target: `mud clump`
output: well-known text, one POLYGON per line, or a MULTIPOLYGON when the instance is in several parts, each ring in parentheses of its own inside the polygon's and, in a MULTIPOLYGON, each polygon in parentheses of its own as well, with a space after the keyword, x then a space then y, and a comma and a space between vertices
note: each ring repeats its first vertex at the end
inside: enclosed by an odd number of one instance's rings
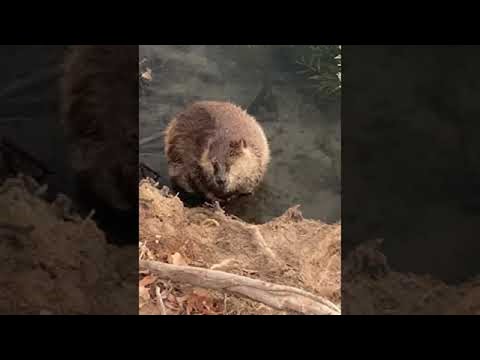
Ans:
MULTIPOLYGON (((142 180, 140 187, 139 221, 140 225, 140 260, 150 260, 179 265, 187 265, 217 270, 305 290, 329 300, 339 306, 341 301, 340 288, 341 255, 340 224, 329 225, 318 221, 304 219, 298 207, 291 208, 281 216, 265 224, 251 225, 235 217, 227 215, 219 206, 186 208, 178 197, 172 195, 167 188, 160 189, 149 180, 142 180)), ((140 314, 283 314, 287 312, 275 310, 257 302, 217 291, 201 289, 187 284, 172 283, 146 273, 140 275, 140 314)))

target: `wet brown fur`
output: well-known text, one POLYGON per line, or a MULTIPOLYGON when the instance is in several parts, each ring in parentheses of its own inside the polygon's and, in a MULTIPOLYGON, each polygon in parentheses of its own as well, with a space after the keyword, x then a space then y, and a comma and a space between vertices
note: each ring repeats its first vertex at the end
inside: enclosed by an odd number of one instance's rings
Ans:
POLYGON ((267 139, 261 127, 255 119, 238 106, 227 102, 201 101, 191 105, 171 121, 165 132, 165 153, 168 161, 169 173, 173 183, 188 192, 200 194, 211 200, 223 200, 243 194, 249 194, 253 192, 264 178, 270 159, 270 153, 267 139), (214 174, 212 159, 216 159, 223 165, 227 167, 225 188, 219 189, 213 180, 214 174), (211 143, 216 145, 210 148, 211 143))
POLYGON ((108 206, 116 210, 130 210, 136 206, 138 199, 138 70, 138 45, 75 45, 70 47, 65 57, 61 90, 62 101, 61 106, 62 120, 70 147, 71 163, 77 178, 90 193, 108 206))

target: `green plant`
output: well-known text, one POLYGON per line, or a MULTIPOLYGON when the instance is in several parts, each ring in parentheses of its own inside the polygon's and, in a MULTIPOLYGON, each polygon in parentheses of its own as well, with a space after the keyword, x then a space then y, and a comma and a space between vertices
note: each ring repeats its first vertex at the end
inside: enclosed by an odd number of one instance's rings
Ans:
POLYGON ((298 73, 308 75, 308 79, 314 82, 315 89, 327 95, 338 95, 341 90, 341 45, 307 45, 306 54, 301 56, 297 63, 297 64, 303 68, 298 73))
POLYGON ((307 76, 307 79, 312 82, 312 87, 323 95, 328 96, 339 96, 341 91, 342 84, 341 65, 341 45, 246 45, 246 47, 253 50, 260 47, 275 46, 286 48, 291 55, 292 59, 300 68, 298 74, 307 76))

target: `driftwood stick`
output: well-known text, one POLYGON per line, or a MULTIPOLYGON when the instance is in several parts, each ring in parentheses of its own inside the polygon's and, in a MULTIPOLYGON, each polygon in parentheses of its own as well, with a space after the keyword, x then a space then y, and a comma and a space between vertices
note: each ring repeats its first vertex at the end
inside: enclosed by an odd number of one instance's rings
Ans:
POLYGON ((140 270, 147 270, 157 275, 162 279, 191 284, 192 285, 217 290, 222 290, 237 294, 265 304, 273 308, 280 310, 294 311, 299 313, 313 315, 340 315, 340 309, 334 304, 326 299, 297 288, 270 283, 263 281, 225 272, 201 268, 186 266, 179 266, 153 261, 140 261, 140 270))

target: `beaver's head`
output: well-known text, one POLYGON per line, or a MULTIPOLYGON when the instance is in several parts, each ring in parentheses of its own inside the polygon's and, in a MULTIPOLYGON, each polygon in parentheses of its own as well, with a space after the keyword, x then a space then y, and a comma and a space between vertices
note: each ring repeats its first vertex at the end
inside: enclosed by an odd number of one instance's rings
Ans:
POLYGON ((230 141, 218 136, 210 141, 201 158, 200 165, 204 176, 207 180, 209 189, 218 197, 229 197, 233 195, 243 180, 248 178, 255 172, 258 167, 258 160, 244 138, 230 141))

